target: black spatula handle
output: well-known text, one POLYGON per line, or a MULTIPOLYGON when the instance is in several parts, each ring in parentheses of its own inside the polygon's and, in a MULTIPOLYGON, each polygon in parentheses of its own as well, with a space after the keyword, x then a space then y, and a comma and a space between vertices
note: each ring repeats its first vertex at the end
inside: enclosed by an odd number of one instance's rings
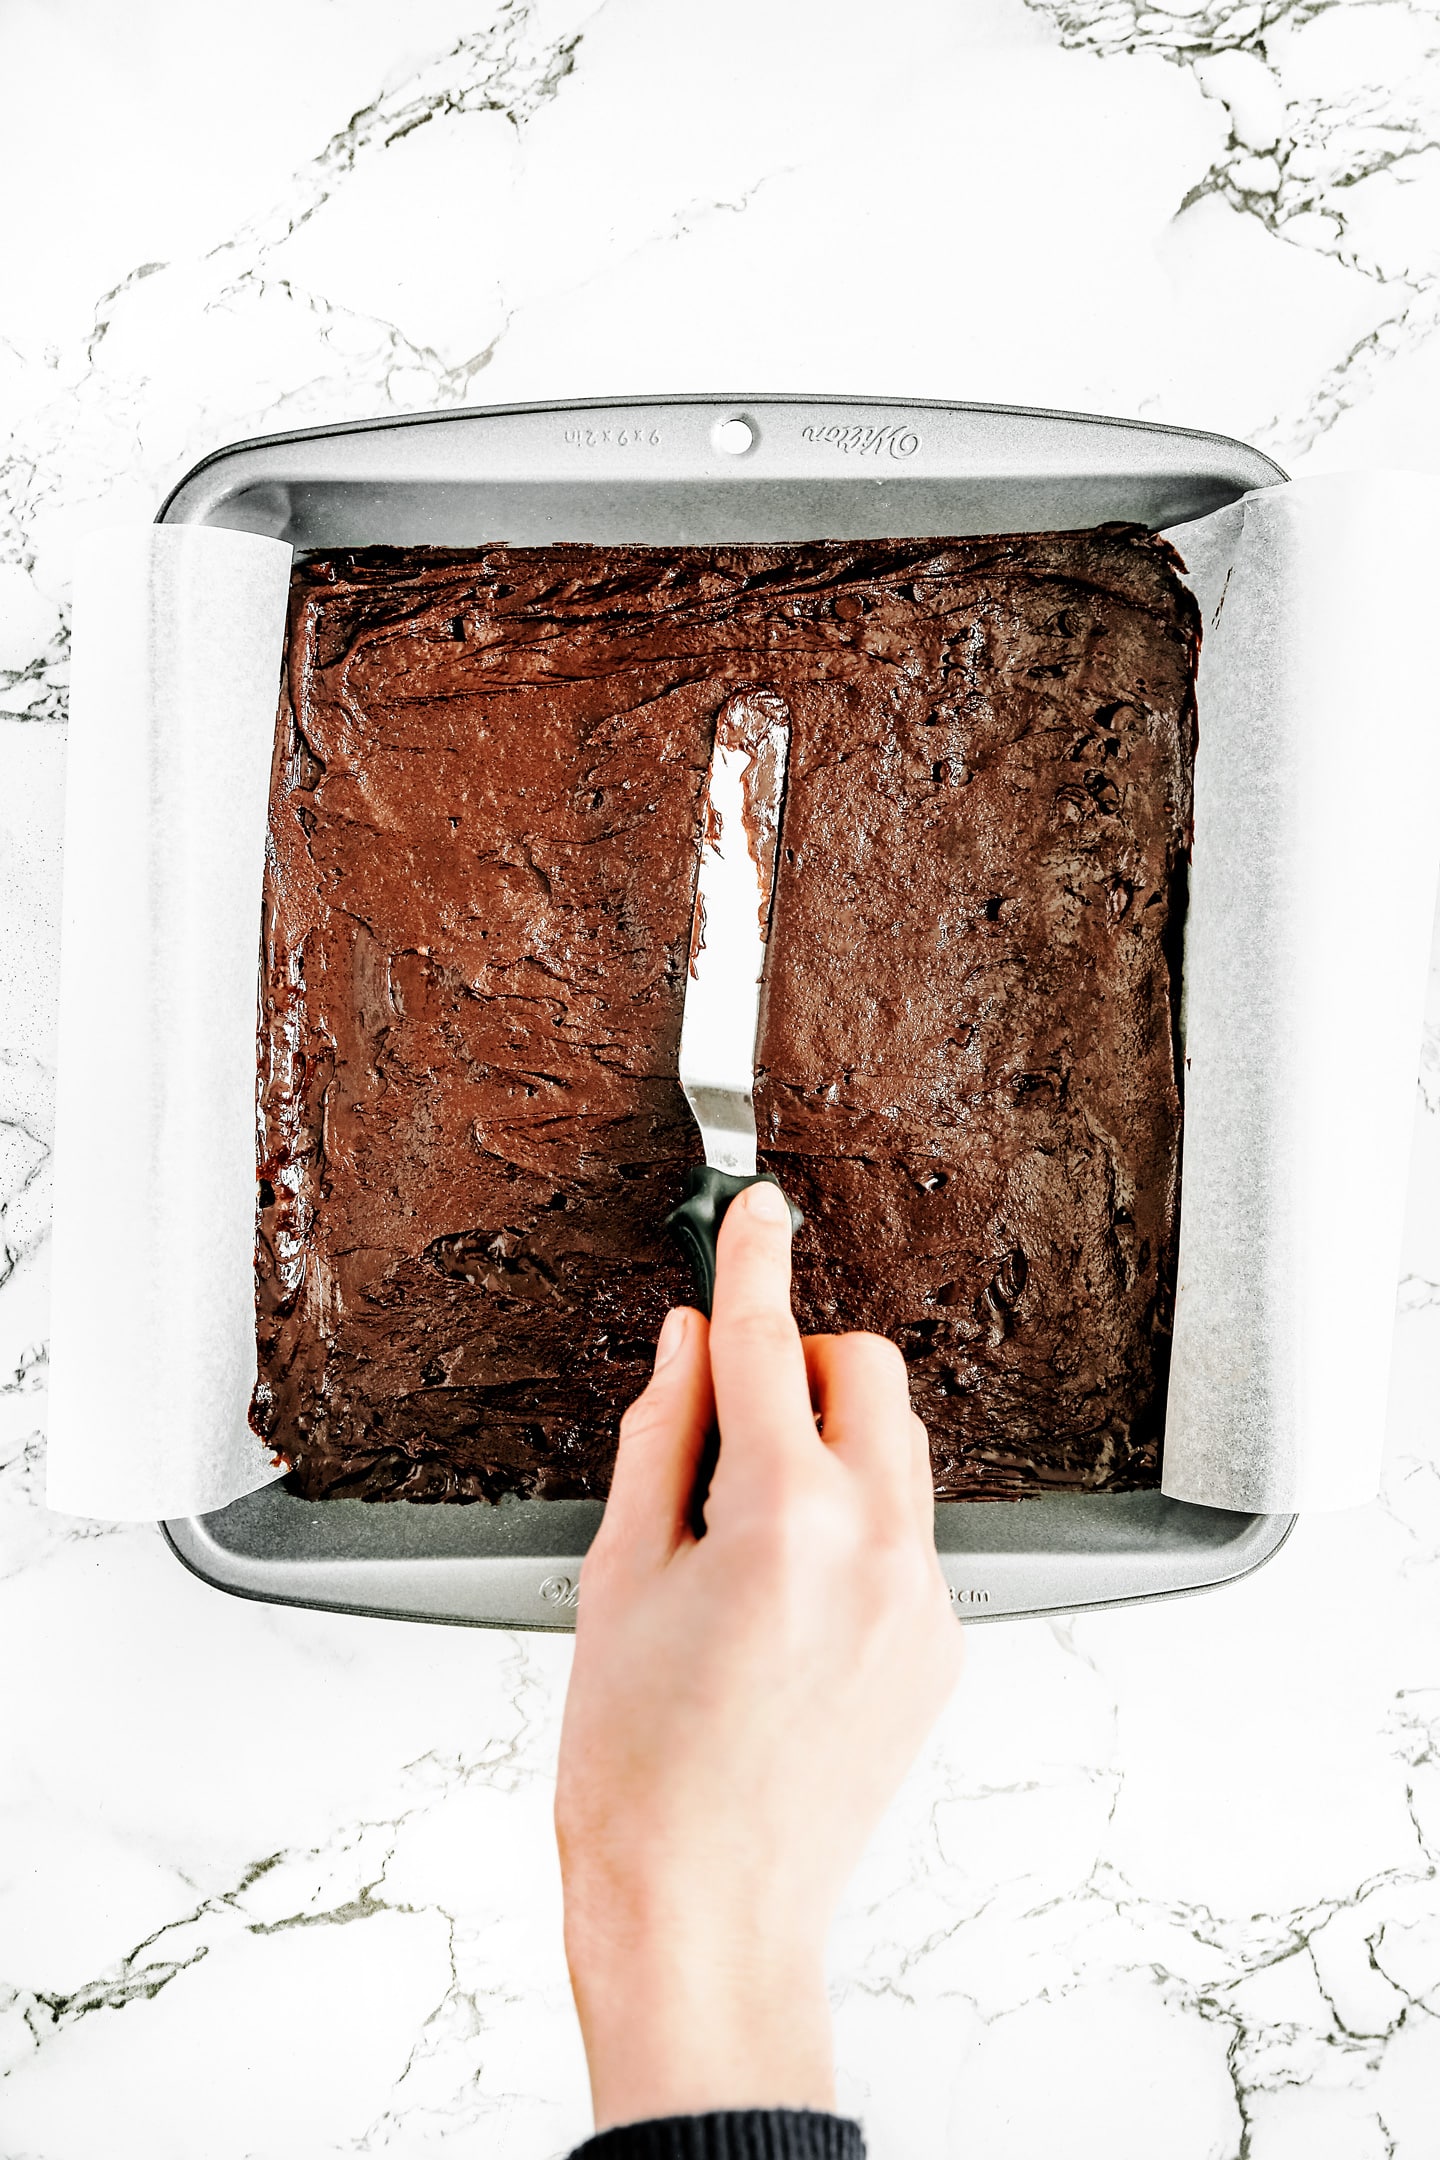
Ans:
MULTIPOLYGON (((666 1218, 666 1224, 684 1251, 692 1269, 697 1304, 708 1317, 712 1309, 716 1267, 716 1242, 720 1224, 730 1203, 742 1191, 758 1182, 779 1183, 769 1172, 750 1177, 727 1173, 703 1164, 693 1166, 687 1171, 684 1198, 666 1218)), ((719 1433, 712 1427, 702 1452, 689 1509, 690 1526, 697 1538, 705 1535, 704 1508, 718 1458, 719 1433)), ((788 1200, 792 1231, 798 1231, 805 1218, 788 1200)))
MULTIPOLYGON (((778 1186, 778 1181, 769 1171, 752 1176, 733 1175, 703 1164, 691 1166, 687 1173, 683 1200, 666 1218, 666 1224, 688 1257, 694 1279, 697 1305, 709 1316, 712 1307, 716 1265, 716 1242, 721 1221, 732 1200, 746 1188, 763 1181, 778 1186)), ((798 1231, 805 1218, 789 1202, 792 1230, 798 1231)))

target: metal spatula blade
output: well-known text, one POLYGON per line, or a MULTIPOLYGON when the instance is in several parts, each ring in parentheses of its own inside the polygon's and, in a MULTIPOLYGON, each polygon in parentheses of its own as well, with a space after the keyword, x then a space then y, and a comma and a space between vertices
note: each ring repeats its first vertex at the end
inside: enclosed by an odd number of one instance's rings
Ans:
POLYGON ((720 710, 702 810, 700 859, 679 1059, 679 1078, 701 1133, 706 1165, 688 1173, 685 1198, 667 1219, 691 1260, 699 1302, 708 1313, 713 1290, 715 1238, 728 1201, 756 1178, 757 1136, 753 1090, 760 992, 769 927, 789 744, 789 710, 779 694, 758 688, 735 693, 720 710))

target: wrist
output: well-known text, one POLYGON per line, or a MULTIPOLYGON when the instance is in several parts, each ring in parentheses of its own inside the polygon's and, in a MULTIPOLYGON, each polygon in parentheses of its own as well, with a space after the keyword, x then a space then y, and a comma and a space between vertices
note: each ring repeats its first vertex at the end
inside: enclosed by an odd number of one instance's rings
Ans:
POLYGON ((833 2047, 821 1949, 756 1940, 706 1945, 699 1929, 694 1935, 652 1939, 641 1945, 614 1945, 566 1937, 572 1980, 587 2055, 597 2129, 650 2118, 723 2109, 787 2107, 828 2110, 834 2107, 833 2047))

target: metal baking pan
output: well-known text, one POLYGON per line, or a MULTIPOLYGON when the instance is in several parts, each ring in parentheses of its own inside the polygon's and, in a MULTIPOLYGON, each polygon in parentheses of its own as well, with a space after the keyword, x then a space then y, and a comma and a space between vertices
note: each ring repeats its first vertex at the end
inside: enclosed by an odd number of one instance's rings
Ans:
MULTIPOLYGON (((1286 476, 1260 452, 1230 439, 1180 429, 1021 408, 766 395, 709 396, 499 407, 302 431, 232 446, 200 462, 168 497, 159 518, 263 532, 306 550, 339 546, 630 541, 663 544, 945 535, 1083 528, 1114 519, 1161 528, 1201 516, 1286 476)), ((497 1507, 301 1501, 275 1485, 215 1512, 162 1526, 178 1558, 215 1587, 260 1600, 413 1619, 561 1630, 572 1627, 580 1563, 602 1512, 597 1502, 509 1501, 497 1507)), ((936 1540, 957 1610, 973 1620, 1079 1609, 1184 1594, 1240 1578, 1274 1554, 1294 1517, 1247 1515, 1182 1503, 1149 1492, 936 1505, 936 1540)))

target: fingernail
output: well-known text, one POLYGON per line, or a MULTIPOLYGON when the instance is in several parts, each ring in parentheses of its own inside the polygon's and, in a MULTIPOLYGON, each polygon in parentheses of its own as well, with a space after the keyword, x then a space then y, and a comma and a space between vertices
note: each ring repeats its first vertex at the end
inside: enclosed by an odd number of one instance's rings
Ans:
POLYGON ((789 1208, 783 1193, 776 1184, 761 1181, 746 1189, 742 1197, 749 1212, 761 1220, 789 1225, 789 1208))
POLYGON ((653 1370, 658 1371, 678 1354, 685 1340, 689 1317, 688 1308, 676 1307, 668 1312, 662 1326, 657 1342, 653 1370))

